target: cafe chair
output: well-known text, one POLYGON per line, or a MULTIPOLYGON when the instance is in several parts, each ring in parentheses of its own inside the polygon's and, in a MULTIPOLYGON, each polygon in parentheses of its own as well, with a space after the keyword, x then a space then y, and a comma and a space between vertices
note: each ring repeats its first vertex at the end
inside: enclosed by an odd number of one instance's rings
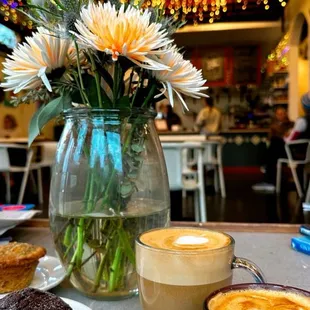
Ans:
MULTIPOLYGON (((301 185, 298 177, 297 170, 298 165, 303 165, 305 166, 310 163, 310 140, 303 139, 299 140, 290 141, 285 144, 285 150, 288 158, 282 158, 278 159, 277 166, 276 189, 276 194, 280 194, 281 190, 282 170, 282 165, 286 163, 291 170, 294 182, 296 186, 297 192, 300 198, 304 196, 304 192, 301 185), (292 151, 292 147, 297 146, 306 145, 306 150, 305 155, 303 159, 294 159, 292 151)), ((304 177, 305 175, 305 169, 304 171, 304 177)), ((304 179, 304 184, 306 183, 304 179)))
MULTIPOLYGON (((217 193, 220 191, 222 198, 226 198, 226 190, 224 174, 223 170, 222 155, 223 143, 221 138, 217 137, 217 139, 203 141, 203 146, 204 144, 203 159, 204 166, 208 172, 214 170, 214 188, 217 193)), ((195 157, 196 153, 192 154, 190 152, 186 152, 187 160, 187 166, 190 167, 197 165, 197 158, 195 157)))
POLYGON ((41 153, 40 160, 37 162, 31 163, 30 170, 37 170, 38 187, 38 191, 39 203, 43 205, 43 193, 42 172, 42 168, 46 168, 47 167, 51 169, 53 167, 55 160, 55 155, 57 148, 57 144, 59 143, 52 141, 48 142, 35 143, 34 147, 38 149, 40 149, 40 155, 41 153))
POLYGON ((207 222, 205 191, 203 159, 203 152, 204 148, 202 142, 192 143, 183 142, 185 143, 162 143, 167 168, 170 190, 194 191, 195 209, 195 221, 207 222), (193 150, 197 155, 197 171, 189 170, 184 155, 184 150, 193 150))
POLYGON ((221 140, 207 140, 204 144, 205 148, 203 156, 204 165, 206 166, 207 170, 214 170, 214 183, 215 191, 218 192, 220 191, 221 195, 222 198, 226 198, 226 190, 224 174, 223 169, 222 156, 222 152, 223 144, 221 140))
POLYGON ((33 150, 27 148, 29 147, 21 145, 13 144, 0 144, 0 172, 4 174, 5 178, 6 188, 6 202, 11 204, 11 197, 10 174, 13 173, 23 173, 23 176, 20 189, 17 203, 22 204, 27 183, 30 169, 31 163, 33 156, 33 150), (13 149, 20 150, 26 153, 26 162, 24 166, 11 166, 10 161, 8 149, 13 149))

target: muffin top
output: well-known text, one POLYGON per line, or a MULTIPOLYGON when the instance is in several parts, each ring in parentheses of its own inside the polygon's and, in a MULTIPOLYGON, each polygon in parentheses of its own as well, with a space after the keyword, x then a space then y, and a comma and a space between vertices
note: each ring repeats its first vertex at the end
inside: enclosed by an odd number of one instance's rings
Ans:
POLYGON ((46 252, 45 248, 25 243, 12 242, 5 245, 0 245, 0 267, 16 266, 29 264, 39 259, 44 256, 45 256, 46 252))
POLYGON ((72 308, 58 297, 48 292, 43 292, 36 289, 31 288, 28 288, 9 294, 2 299, 0 299, 0 310, 72 310, 72 308))

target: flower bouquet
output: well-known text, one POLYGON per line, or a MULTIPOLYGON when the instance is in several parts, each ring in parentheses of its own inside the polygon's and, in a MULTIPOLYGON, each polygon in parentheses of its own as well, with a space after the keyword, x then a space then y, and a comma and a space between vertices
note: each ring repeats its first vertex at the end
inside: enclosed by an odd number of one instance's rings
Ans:
POLYGON ((33 101, 40 102, 40 107, 33 117, 29 127, 29 145, 33 142, 46 123, 57 116, 64 115, 66 123, 56 156, 56 162, 51 185, 50 218, 56 249, 66 269, 71 282, 75 287, 89 296, 107 298, 117 298, 131 295, 136 292, 134 242, 136 235, 144 230, 167 225, 169 221, 169 188, 163 155, 153 122, 154 114, 152 109, 157 101, 167 97, 172 106, 176 97, 187 110, 183 95, 199 98, 204 95, 205 81, 200 73, 189 61, 184 59, 178 48, 174 45, 171 36, 182 24, 170 17, 166 17, 163 2, 154 0, 150 9, 145 9, 143 1, 134 0, 124 3, 112 0, 106 2, 81 0, 43 0, 30 3, 24 8, 24 13, 36 23, 37 27, 32 37, 27 37, 25 42, 18 45, 3 63, 5 80, 0 86, 21 96, 11 98, 11 104, 15 106, 33 101))

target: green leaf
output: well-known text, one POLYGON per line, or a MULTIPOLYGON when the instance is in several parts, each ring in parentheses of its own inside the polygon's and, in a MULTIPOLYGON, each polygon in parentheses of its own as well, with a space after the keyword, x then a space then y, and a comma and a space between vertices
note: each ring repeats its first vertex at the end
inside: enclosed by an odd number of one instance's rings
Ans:
POLYGON ((143 146, 142 146, 138 144, 133 144, 131 147, 132 150, 136 153, 140 153, 144 150, 143 146))
POLYGON ((83 81, 87 96, 92 107, 98 107, 98 100, 97 93, 96 82, 94 77, 88 74, 84 74, 86 75, 83 75, 83 81))
POLYGON ((51 120, 60 114, 66 109, 71 107, 71 97, 68 95, 64 95, 51 101, 47 104, 42 106, 34 115, 31 120, 29 128, 29 132, 28 145, 30 146, 36 138, 40 133, 43 127, 51 120))
POLYGON ((125 96, 121 97, 121 98, 117 100, 116 107, 121 108, 130 108, 130 101, 129 96, 125 96))
POLYGON ((120 193, 123 198, 128 198, 126 197, 130 196, 134 189, 133 185, 132 184, 132 183, 127 182, 122 184, 120 189, 120 193))

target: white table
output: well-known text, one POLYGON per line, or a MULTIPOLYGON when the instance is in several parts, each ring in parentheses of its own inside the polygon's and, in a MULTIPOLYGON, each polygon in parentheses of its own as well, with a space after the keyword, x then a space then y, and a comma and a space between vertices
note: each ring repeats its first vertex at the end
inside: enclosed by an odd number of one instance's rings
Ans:
MULTIPOLYGON (((217 227, 217 229, 223 229, 232 235, 236 241, 236 255, 248 258, 253 261, 263 270, 268 282, 294 286, 308 290, 310 290, 310 257, 294 251, 290 248, 290 238, 298 234, 293 233, 290 225, 273 225, 276 227, 288 227, 283 230, 288 233, 244 232, 228 231, 231 230, 236 230, 235 226, 229 224, 207 223, 207 227, 217 227)), ((60 296, 76 300, 88 306, 93 310, 141 310, 138 297, 133 298, 121 301, 107 302, 89 299, 78 292, 67 283, 63 283, 51 291, 60 296)), ((44 245, 47 249, 48 255, 55 255, 51 237, 48 228, 18 228, 9 232, 14 240, 44 245)), ((234 283, 253 282, 251 275, 241 269, 234 272, 234 283)), ((271 230, 267 228, 272 225, 256 225, 244 224, 244 226, 240 225, 241 229, 262 231, 264 230, 279 231, 279 228, 271 230)))

